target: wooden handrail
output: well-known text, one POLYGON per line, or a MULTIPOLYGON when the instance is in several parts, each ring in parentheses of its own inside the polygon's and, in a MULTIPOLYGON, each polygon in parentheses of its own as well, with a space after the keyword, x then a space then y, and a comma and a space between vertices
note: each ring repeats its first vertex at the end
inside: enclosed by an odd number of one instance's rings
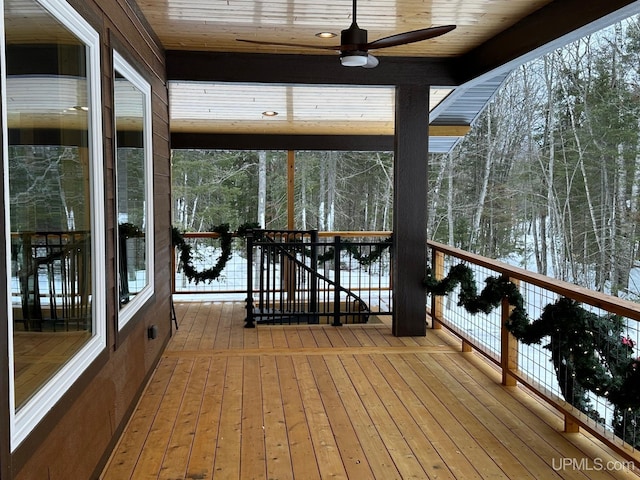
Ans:
POLYGON ((560 280, 555 279, 498 261, 436 242, 428 241, 428 245, 433 249, 480 266, 493 270, 499 273, 554 292, 558 294, 611 312, 640 322, 640 304, 617 297, 612 296, 560 280))
MULTIPOLYGON (((599 424, 562 398, 544 392, 521 371, 518 364, 518 342, 506 328, 512 306, 504 298, 501 309, 500 358, 496 359, 468 334, 447 321, 444 317, 443 296, 431 295, 431 315, 433 328, 445 327, 462 340, 462 351, 475 350, 500 366, 502 373, 502 385, 513 386, 519 383, 526 387, 550 405, 557 409, 565 417, 565 432, 578 432, 582 427, 635 465, 640 466, 640 453, 632 447, 603 433, 599 424)), ((564 296, 617 314, 636 321, 640 321, 640 305, 632 302, 548 277, 436 242, 429 241, 428 245, 432 251, 432 266, 434 278, 439 279, 444 277, 445 259, 446 255, 486 268, 507 277, 516 285, 525 282, 564 296)))
MULTIPOLYGON (((386 238, 392 235, 392 231, 324 231, 318 233, 318 237, 330 237, 339 236, 343 238, 362 237, 381 237, 386 238)), ((186 238, 218 238, 220 235, 216 232, 187 232, 182 235, 186 238)))

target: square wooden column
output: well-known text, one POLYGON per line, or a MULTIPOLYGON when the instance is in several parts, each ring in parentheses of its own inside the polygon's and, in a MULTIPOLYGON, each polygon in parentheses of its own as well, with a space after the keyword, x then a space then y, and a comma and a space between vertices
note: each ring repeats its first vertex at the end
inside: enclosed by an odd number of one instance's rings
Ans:
POLYGON ((395 336, 426 336, 426 291, 423 285, 427 263, 426 248, 427 235, 426 228, 427 204, 428 127, 429 117, 429 85, 424 85, 396 86, 395 111, 394 184, 393 237, 394 241, 393 254, 393 316, 392 331, 395 336))

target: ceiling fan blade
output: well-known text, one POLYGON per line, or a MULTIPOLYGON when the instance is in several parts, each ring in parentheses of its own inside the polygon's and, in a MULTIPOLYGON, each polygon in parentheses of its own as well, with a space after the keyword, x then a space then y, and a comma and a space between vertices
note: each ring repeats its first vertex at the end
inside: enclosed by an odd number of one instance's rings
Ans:
POLYGON ((256 40, 242 39, 236 39, 236 41, 261 45, 272 46, 280 46, 291 47, 306 48, 328 50, 332 50, 336 51, 341 49, 341 46, 323 46, 306 44, 302 44, 281 42, 260 41, 256 40))
POLYGON ((433 27, 401 33, 379 39, 369 43, 365 46, 369 49, 376 49, 392 47, 421 41, 436 37, 447 33, 456 28, 456 25, 448 25, 444 26, 433 27))

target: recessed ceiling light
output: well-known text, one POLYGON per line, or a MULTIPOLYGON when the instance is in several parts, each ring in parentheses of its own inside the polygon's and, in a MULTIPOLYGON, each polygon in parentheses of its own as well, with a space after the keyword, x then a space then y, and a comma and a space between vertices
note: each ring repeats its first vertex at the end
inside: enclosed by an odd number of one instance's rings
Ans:
POLYGON ((338 35, 332 32, 320 32, 314 35, 320 38, 333 38, 337 36, 338 35))
POLYGON ((278 114, 278 112, 274 111, 265 111, 261 113, 263 114, 261 115, 269 117, 277 116, 278 114))

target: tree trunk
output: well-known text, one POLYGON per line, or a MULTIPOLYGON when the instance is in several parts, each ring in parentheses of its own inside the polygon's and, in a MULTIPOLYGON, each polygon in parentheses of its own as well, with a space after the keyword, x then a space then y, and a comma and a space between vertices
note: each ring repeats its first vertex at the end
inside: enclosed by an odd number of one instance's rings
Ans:
POLYGON ((493 156, 494 142, 491 119, 491 105, 489 105, 486 112, 488 120, 487 132, 483 143, 488 146, 485 157, 484 167, 482 171, 481 185, 477 201, 477 207, 473 217, 470 235, 469 248, 474 250, 479 237, 481 220, 484 211, 487 194, 490 175, 493 163, 493 156))
POLYGON ((449 245, 455 245, 455 225, 453 209, 454 196, 453 173, 453 156, 450 152, 446 157, 447 169, 448 173, 447 180, 448 183, 447 188, 447 208, 448 230, 448 241, 449 245))
POLYGON ((449 154, 444 154, 436 157, 440 159, 440 163, 435 181, 430 198, 431 199, 428 210, 427 219, 427 231, 430 238, 433 238, 436 220, 436 215, 439 201, 443 178, 449 163, 449 154))
POLYGON ((324 159, 320 157, 319 172, 319 176, 320 180, 319 187, 319 194, 318 217, 318 228, 321 232, 326 230, 326 216, 325 212, 326 198, 327 191, 326 193, 325 163, 324 159))
POLYGON ((328 209, 327 214, 327 230, 331 231, 335 229, 336 190, 337 164, 337 160, 334 153, 330 152, 328 164, 327 193, 327 205, 328 209))
POLYGON ((260 151, 258 154, 259 161, 258 170, 258 209, 257 222, 262 228, 266 228, 266 207, 267 185, 267 155, 266 151, 260 151))

